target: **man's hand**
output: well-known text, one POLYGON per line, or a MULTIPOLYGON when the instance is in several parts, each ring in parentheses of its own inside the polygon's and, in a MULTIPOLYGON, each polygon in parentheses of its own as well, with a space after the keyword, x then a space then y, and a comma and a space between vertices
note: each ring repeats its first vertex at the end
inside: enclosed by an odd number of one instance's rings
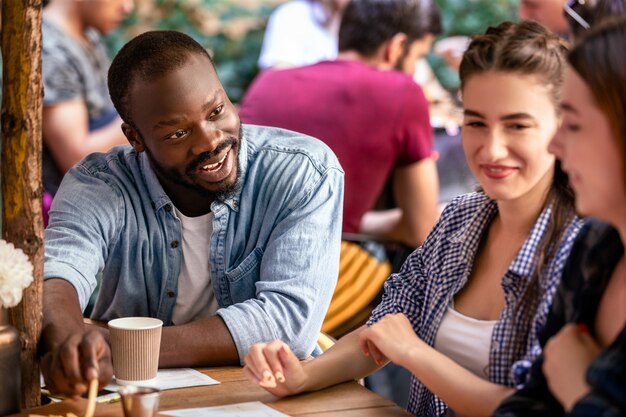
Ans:
POLYGON ((259 343, 252 346, 245 358, 244 375, 252 382, 262 387, 272 394, 280 397, 295 394, 301 392, 306 378, 306 373, 302 364, 285 343, 278 340, 268 343, 259 343))
POLYGON ((600 351, 600 347, 587 332, 579 330, 578 325, 569 323, 565 326, 554 336, 548 340, 543 352, 544 356, 543 371, 552 393, 567 411, 571 410, 575 403, 589 391, 589 387, 586 382, 585 376, 588 368, 600 351))
POLYGON ((44 355, 41 361, 41 367, 46 385, 51 392, 74 397, 80 396, 86 391, 92 379, 98 379, 100 387, 106 386, 110 381, 113 375, 110 348, 108 343, 104 338, 101 332, 92 329, 80 334, 72 334, 63 342, 44 355))

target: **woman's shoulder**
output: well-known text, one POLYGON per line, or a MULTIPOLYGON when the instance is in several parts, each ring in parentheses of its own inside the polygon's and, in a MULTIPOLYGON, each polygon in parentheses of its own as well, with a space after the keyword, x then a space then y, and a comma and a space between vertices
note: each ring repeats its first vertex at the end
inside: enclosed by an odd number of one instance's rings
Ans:
POLYGON ((496 206, 496 202, 483 193, 481 192, 470 192, 472 193, 463 194, 456 197, 449 202, 444 209, 440 217, 440 222, 464 223, 470 219, 474 218, 478 215, 483 212, 483 209, 496 206))
POLYGON ((469 238, 473 235, 481 232, 489 217, 492 216, 497 209, 496 202, 481 192, 473 192, 456 197, 448 203, 442 212, 438 221, 427 238, 423 245, 426 250, 434 248, 438 248, 447 241, 459 243, 469 238))

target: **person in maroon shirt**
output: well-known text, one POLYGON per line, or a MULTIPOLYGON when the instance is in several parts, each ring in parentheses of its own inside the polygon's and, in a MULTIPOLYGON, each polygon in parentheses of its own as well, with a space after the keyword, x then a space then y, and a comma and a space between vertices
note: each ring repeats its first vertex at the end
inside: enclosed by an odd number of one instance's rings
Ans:
POLYGON ((319 138, 335 152, 345 171, 344 233, 361 233, 399 241, 411 247, 416 247, 424 240, 438 216, 438 180, 433 154, 432 131, 429 121, 428 105, 422 90, 411 78, 417 59, 427 53, 434 37, 441 29, 439 13, 436 8, 418 0, 358 0, 350 3, 343 14, 339 35, 339 54, 337 59, 303 67, 263 71, 252 84, 240 104, 240 116, 243 122, 289 129, 319 138), (371 211, 392 174, 396 210, 371 211))

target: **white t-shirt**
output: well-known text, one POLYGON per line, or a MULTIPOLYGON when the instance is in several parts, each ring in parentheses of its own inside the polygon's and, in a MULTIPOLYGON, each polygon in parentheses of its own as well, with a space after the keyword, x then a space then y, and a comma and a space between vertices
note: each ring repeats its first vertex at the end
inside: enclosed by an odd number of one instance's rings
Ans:
POLYGON ((174 210, 181 221, 182 229, 182 249, 183 253, 179 277, 176 304, 174 308, 172 320, 174 324, 179 325, 214 315, 219 306, 215 297, 210 276, 209 246, 212 230, 213 212, 197 217, 186 217, 178 209, 174 210))
POLYGON ((478 320, 464 315, 458 312, 449 306, 440 324, 435 340, 434 348, 459 364, 481 378, 488 380, 488 369, 492 335, 496 320, 492 321, 478 320))
POLYGON ((258 64, 261 70, 275 66, 303 66, 325 60, 331 60, 336 58, 338 50, 338 42, 339 18, 334 18, 328 25, 322 26, 326 18, 324 9, 319 2, 308 0, 291 0, 276 9, 270 17, 265 33, 258 64))

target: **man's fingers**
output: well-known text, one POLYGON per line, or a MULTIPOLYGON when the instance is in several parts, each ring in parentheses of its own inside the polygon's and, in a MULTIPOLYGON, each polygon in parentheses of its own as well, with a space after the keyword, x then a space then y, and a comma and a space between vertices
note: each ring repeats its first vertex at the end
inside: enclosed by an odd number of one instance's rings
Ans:
POLYGON ((89 337, 84 337, 79 346, 78 349, 80 355, 81 371, 85 381, 89 381, 99 378, 99 367, 98 348, 97 344, 98 342, 89 337))
POLYGON ((106 386, 112 378, 113 374, 109 345, 100 332, 93 330, 86 333, 81 342, 78 349, 80 354, 81 362, 81 372, 87 382, 97 378, 100 386, 106 386))
POLYGON ((70 385, 75 385, 80 384, 85 381, 82 376, 79 359, 79 353, 77 347, 78 341, 79 339, 73 337, 59 347, 57 358, 70 385))
POLYGON ((77 396, 78 394, 73 384, 70 384, 69 380, 65 374, 64 367, 59 357, 58 352, 49 352, 44 358, 44 363, 48 364, 44 366, 49 370, 44 375, 46 385, 51 392, 71 396, 77 396))
POLYGON ((107 354, 100 356, 99 365, 99 386, 104 387, 110 383, 113 377, 113 371, 110 350, 107 350, 107 354))
POLYGON ((42 358, 40 362, 41 370, 44 378, 45 386, 53 393, 59 393, 66 392, 57 387, 56 381, 54 377, 54 369, 52 363, 53 357, 52 353, 48 352, 42 358))

